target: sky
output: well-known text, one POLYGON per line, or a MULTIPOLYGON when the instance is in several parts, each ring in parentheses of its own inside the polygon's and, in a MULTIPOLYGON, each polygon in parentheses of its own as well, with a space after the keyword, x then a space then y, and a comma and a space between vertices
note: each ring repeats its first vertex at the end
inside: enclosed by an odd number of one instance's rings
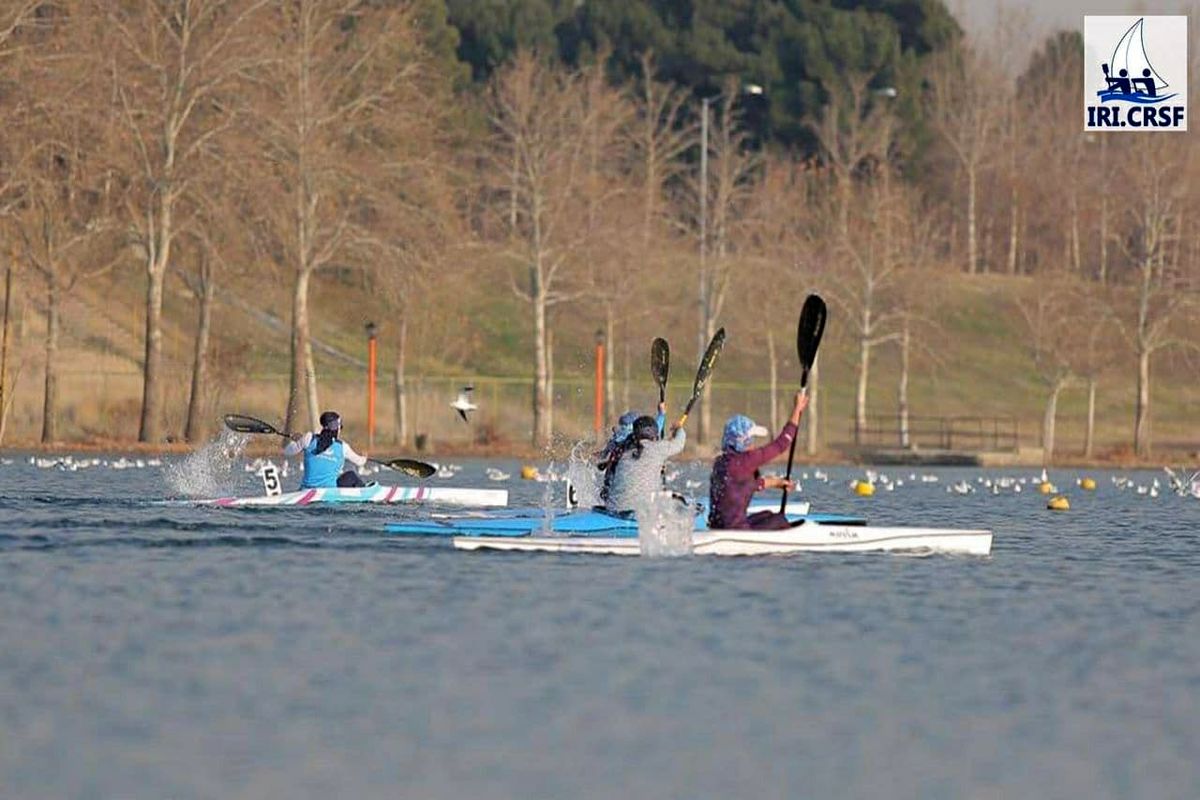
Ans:
POLYGON ((1189 24, 1200 24, 1196 18, 1197 6, 1184 0, 1165 2, 1157 0, 946 0, 948 6, 970 32, 984 37, 995 24, 998 8, 1005 7, 1028 14, 1031 32, 1038 38, 1054 30, 1067 29, 1082 31, 1083 14, 1185 14, 1193 12, 1189 24))

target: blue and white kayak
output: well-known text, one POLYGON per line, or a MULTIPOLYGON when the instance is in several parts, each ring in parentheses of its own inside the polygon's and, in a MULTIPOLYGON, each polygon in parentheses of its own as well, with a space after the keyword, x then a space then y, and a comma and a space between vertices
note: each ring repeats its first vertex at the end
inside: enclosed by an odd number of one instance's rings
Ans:
POLYGON ((386 486, 378 485, 357 488, 326 488, 306 489, 274 495, 243 497, 228 497, 184 502, 191 504, 238 508, 259 508, 372 503, 381 504, 434 503, 468 506, 507 506, 508 490, 443 487, 409 486, 386 486))
MULTIPOLYGON (((797 527, 779 531, 740 530, 736 531, 695 531, 689 552, 696 555, 752 556, 759 555, 783 555, 805 552, 839 553, 888 551, 915 554, 940 553, 985 556, 990 554, 993 532, 985 530, 874 527, 805 522, 797 527)), ((455 536, 452 541, 456 549, 619 555, 640 555, 641 543, 636 536, 543 536, 531 537, 491 536, 455 536)))
MULTIPOLYGON (((409 536, 527 537, 544 534, 556 534, 560 536, 636 538, 638 534, 638 524, 635 518, 612 515, 598 510, 559 510, 548 513, 542 508, 512 509, 509 513, 437 516, 427 519, 387 523, 385 529, 391 534, 409 536)), ((805 520, 834 522, 845 525, 863 525, 866 521, 862 518, 823 514, 807 514, 807 503, 787 515, 791 521, 805 520)), ((707 530, 706 512, 701 512, 695 519, 696 530, 707 530)), ((760 510, 752 506, 751 511, 760 510)))

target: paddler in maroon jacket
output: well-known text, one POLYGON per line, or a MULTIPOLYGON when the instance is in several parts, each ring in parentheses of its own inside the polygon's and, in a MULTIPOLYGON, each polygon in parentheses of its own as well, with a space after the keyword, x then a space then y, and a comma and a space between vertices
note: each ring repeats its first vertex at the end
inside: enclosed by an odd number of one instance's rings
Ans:
POLYGON ((722 452, 715 461, 710 478, 710 499, 709 528, 715 530, 757 529, 762 530, 778 530, 790 527, 786 516, 780 512, 763 511, 747 516, 747 510, 754 493, 766 489, 794 489, 794 482, 776 476, 762 477, 758 468, 787 451, 798 432, 799 420, 808 403, 808 395, 797 391, 790 419, 775 440, 757 449, 749 448, 753 437, 767 435, 768 431, 743 415, 732 416, 725 425, 722 441, 722 452))

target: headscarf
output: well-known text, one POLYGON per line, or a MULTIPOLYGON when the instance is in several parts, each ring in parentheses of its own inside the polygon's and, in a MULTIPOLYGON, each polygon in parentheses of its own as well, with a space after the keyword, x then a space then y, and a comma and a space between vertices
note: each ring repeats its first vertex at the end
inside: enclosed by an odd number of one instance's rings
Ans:
POLYGON ((737 452, 745 452, 750 446, 754 436, 765 436, 769 433, 765 427, 756 424, 749 418, 743 415, 735 415, 728 420, 724 428, 722 439, 722 449, 737 452))

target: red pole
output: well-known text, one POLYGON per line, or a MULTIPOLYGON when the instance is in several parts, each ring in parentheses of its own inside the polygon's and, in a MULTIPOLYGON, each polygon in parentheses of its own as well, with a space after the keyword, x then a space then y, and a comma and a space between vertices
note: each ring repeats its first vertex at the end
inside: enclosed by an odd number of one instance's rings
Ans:
POLYGON ((604 409, 603 405, 604 391, 604 341, 602 333, 598 332, 596 342, 595 375, 594 384, 595 388, 594 405, 594 428, 597 439, 601 436, 604 424, 604 409))
POLYGON ((373 443, 375 428, 376 375, 377 344, 374 323, 367 323, 368 341, 368 376, 367 409, 368 449, 373 448, 373 443))

